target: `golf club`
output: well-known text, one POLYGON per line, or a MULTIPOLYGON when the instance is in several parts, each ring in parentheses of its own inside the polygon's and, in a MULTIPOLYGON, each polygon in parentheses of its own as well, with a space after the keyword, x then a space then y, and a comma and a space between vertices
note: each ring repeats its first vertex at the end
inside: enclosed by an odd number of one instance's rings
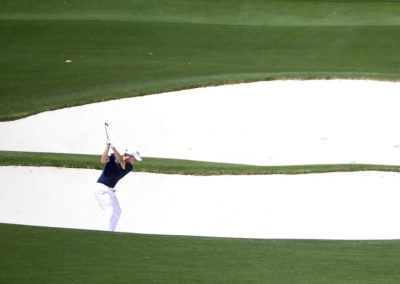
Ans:
POLYGON ((105 130, 107 138, 107 140, 109 140, 108 131, 107 132, 108 123, 105 122, 105 130))

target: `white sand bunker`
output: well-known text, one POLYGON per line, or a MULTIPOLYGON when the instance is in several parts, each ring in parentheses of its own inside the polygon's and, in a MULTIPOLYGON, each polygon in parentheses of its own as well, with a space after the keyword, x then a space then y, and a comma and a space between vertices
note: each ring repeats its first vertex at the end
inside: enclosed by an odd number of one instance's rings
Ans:
MULTIPOLYGON (((0 123, 0 150, 101 154, 105 148, 104 122, 108 122, 110 135, 119 150, 139 150, 143 156, 174 158, 239 163, 273 165, 332 163, 362 163, 399 164, 400 134, 398 130, 400 93, 400 83, 366 81, 318 80, 314 81, 275 81, 205 88, 99 103, 44 113, 16 121, 0 123)), ((117 230, 125 232, 226 237, 335 239, 400 239, 400 227, 396 225, 400 215, 398 182, 399 173, 357 172, 301 175, 233 176, 203 177, 134 173, 123 179, 117 187, 122 213, 117 230)), ((0 222, 84 229, 102 229, 102 213, 94 197, 95 183, 101 171, 26 167, 0 167, 0 222)))
MULTIPOLYGON (((400 228, 397 224, 400 211, 398 204, 400 193, 398 184, 400 176, 396 173, 366 172, 314 174, 304 175, 230 176, 201 177, 137 173, 132 173, 119 183, 117 193, 123 213, 116 231, 157 234, 211 236, 220 237, 334 239, 400 239, 400 228)), ((102 213, 94 197, 95 182, 101 171, 48 168, 13 167, 0 167, 0 222, 59 227, 89 229, 102 229, 102 213)))
POLYGON ((137 148, 145 156, 268 165, 314 164, 323 163, 359 163, 398 164, 400 156, 400 132, 397 125, 400 120, 400 83, 369 81, 335 80, 313 80, 309 81, 276 81, 203 88, 107 102, 88 105, 44 113, 16 121, 0 123, 0 150, 8 150, 99 154, 104 148, 104 122, 110 123, 110 134, 113 141, 120 150, 137 148))

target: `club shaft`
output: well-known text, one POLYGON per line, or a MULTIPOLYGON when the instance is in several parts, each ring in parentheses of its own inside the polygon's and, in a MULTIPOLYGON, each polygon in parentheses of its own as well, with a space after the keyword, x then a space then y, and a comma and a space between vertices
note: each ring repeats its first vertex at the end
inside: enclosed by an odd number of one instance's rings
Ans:
POLYGON ((107 128, 107 126, 105 123, 105 130, 107 139, 109 139, 107 128))

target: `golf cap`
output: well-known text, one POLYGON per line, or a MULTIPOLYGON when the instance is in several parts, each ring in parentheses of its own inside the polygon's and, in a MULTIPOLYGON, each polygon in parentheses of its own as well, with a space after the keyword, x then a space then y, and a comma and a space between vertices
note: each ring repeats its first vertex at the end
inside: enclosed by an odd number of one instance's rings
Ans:
POLYGON ((133 156, 137 161, 142 161, 142 157, 141 159, 140 154, 138 151, 132 152, 130 152, 126 151, 125 155, 126 154, 133 156))

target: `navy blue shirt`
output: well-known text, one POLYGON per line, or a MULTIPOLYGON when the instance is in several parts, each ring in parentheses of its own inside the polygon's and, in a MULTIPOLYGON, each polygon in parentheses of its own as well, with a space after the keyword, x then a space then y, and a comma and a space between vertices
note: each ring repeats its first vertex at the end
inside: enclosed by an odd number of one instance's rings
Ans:
POLYGON ((129 163, 126 163, 125 167, 125 171, 120 164, 113 153, 109 157, 109 161, 105 166, 102 173, 97 182, 100 183, 104 184, 110 188, 114 188, 118 181, 122 178, 127 174, 132 171, 133 166, 129 163))

